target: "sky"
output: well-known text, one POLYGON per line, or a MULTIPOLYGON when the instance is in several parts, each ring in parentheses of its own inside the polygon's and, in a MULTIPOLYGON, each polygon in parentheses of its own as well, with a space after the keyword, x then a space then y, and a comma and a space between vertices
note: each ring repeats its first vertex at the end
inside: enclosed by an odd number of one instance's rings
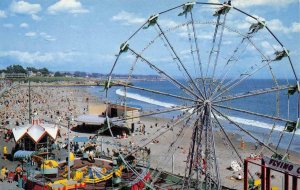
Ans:
MULTIPOLYGON (((171 0, 78 0, 20 0, 0 0, 0 70, 12 64, 20 64, 25 67, 35 67, 39 68, 46 67, 53 71, 80 71, 100 73, 108 73, 119 50, 120 45, 140 26, 144 23, 149 16, 184 3, 187 1, 171 0)), ((299 0, 233 0, 232 5, 266 21, 267 25, 289 51, 297 73, 300 73, 300 27, 299 0)), ((258 34, 253 39, 257 45, 263 49, 271 57, 275 50, 281 50, 279 44, 271 38, 269 33, 265 31, 258 34)), ((186 60, 184 52, 188 52, 187 28, 182 28, 173 33, 174 37, 170 37, 182 60, 186 60)), ((227 23, 245 33, 254 21, 235 11, 230 11, 227 23)), ((155 37, 156 31, 152 29, 147 29, 130 42, 130 46, 140 51, 155 37)), ((186 18, 177 16, 182 9, 168 13, 166 17, 160 18, 160 25, 166 30, 182 22, 186 18)), ((154 44, 145 55, 150 59, 161 63, 171 61, 160 51, 164 47, 154 44)), ((234 43, 238 44, 241 38, 236 35, 231 35, 230 31, 225 29, 223 46, 232 52, 231 47, 234 43), (227 39, 225 33, 229 35, 227 39)), ((199 41, 203 40, 203 44, 211 44, 214 27, 209 26, 207 30, 203 29, 198 34, 199 41)), ((216 10, 206 7, 202 10, 193 8, 195 15, 200 14, 204 15, 216 10)), ((252 60, 251 48, 247 47, 249 52, 243 56, 246 61, 260 61, 261 57, 252 60)), ((134 60, 133 55, 129 54, 122 61, 127 62, 134 60)), ((199 16, 199 20, 216 20, 212 17, 199 16)), ((228 58, 229 52, 220 53, 220 59, 228 58)), ((149 73, 138 67, 136 73, 149 73)), ((280 66, 277 72, 282 71, 286 66, 280 66)), ((174 67, 167 63, 164 68, 174 67)), ((207 2, 218 2, 218 0, 210 0, 207 2)), ((118 69, 122 74, 122 66, 118 69)))

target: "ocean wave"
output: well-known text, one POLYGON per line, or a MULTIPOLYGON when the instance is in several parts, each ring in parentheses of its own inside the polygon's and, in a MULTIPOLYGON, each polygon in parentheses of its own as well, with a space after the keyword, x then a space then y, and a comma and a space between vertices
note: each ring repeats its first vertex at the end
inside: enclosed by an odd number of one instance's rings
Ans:
MULTIPOLYGON (((129 98, 140 101, 151 104, 161 106, 167 108, 171 108, 178 105, 173 104, 160 101, 147 97, 134 93, 127 92, 126 95, 127 98, 129 98)), ((116 92, 117 95, 121 96, 125 96, 125 92, 123 90, 119 89, 117 89, 116 92)))
MULTIPOLYGON (((171 108, 175 106, 180 106, 175 104, 160 101, 144 96, 143 96, 139 94, 127 92, 126 97, 136 100, 151 104, 167 108, 171 108)), ((257 127, 267 129, 271 129, 273 128, 273 124, 259 121, 248 119, 237 117, 232 116, 228 116, 231 120, 237 123, 249 126, 257 127)), ((119 89, 117 89, 116 92, 117 95, 121 96, 125 96, 125 92, 123 90, 119 89)), ((282 131, 284 130, 284 126, 276 125, 274 129, 274 131, 282 131)), ((298 135, 300 135, 300 130, 296 131, 297 136, 298 135)), ((219 117, 218 115, 218 119, 225 120, 223 117, 219 117)), ((191 109, 188 111, 190 112, 193 110, 191 109)))
MULTIPOLYGON (((271 129, 273 128, 273 124, 259 121, 248 119, 237 117, 232 116, 228 116, 231 120, 237 123, 249 126, 257 127, 267 129, 271 129)), ((283 131, 285 127, 281 125, 275 125, 274 131, 283 131)), ((299 135, 300 135, 300 131, 299 130, 294 134, 299 135)), ((225 120, 224 118, 218 116, 218 119, 225 120)))

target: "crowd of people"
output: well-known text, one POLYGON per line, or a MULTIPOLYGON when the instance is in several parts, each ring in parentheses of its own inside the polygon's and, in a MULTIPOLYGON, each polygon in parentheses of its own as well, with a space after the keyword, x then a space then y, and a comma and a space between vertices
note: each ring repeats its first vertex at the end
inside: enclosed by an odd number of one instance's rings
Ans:
POLYGON ((2 166, 0 174, 0 181, 2 182, 6 180, 10 183, 12 183, 14 181, 19 181, 21 179, 25 181, 27 180, 23 178, 27 178, 25 177, 27 176, 23 175, 23 172, 25 172, 19 163, 15 169, 15 171, 10 171, 7 167, 3 166, 2 166))

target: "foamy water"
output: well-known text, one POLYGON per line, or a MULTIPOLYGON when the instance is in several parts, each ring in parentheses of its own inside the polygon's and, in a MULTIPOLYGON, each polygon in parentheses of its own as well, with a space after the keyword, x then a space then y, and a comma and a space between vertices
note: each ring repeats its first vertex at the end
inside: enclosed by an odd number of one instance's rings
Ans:
MULTIPOLYGON (((127 92, 126 97, 129 98, 147 103, 163 107, 167 108, 171 108, 178 105, 160 101, 144 96, 143 96, 139 94, 127 92)), ((248 119, 237 117, 232 116, 228 116, 231 120, 237 123, 250 126, 262 128, 267 129, 271 129, 273 128, 273 124, 259 121, 248 119)), ((125 93, 123 90, 119 89, 117 89, 116 92, 117 95, 125 97, 125 93)), ((274 129, 276 131, 282 131, 284 130, 284 126, 276 125, 274 129)), ((300 135, 300 130, 296 131, 297 136, 298 135, 300 135)), ((218 119, 225 120, 223 117, 219 117, 218 115, 218 119)), ((188 111, 191 112, 191 110, 188 111)))
MULTIPOLYGON (((127 92, 126 95, 127 98, 129 98, 140 101, 151 104, 161 106, 167 108, 171 108, 178 105, 173 104, 160 101, 147 97, 137 94, 128 92, 127 92)), ((125 96, 125 92, 123 90, 119 89, 117 89, 116 92, 117 95, 125 97, 123 96, 125 96)))

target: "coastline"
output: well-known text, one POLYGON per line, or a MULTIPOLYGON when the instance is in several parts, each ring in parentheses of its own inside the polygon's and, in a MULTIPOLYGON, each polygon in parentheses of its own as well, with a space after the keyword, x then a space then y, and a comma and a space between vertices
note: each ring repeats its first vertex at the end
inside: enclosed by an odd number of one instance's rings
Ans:
MULTIPOLYGON (((63 143, 66 141, 67 127, 66 129, 67 121, 63 119, 71 112, 76 116, 85 113, 87 108, 88 103, 103 103, 103 100, 91 94, 86 88, 66 87, 52 88, 54 87, 42 87, 40 86, 31 88, 33 97, 32 108, 44 119, 57 123, 58 117, 62 117, 60 123, 61 137, 57 140, 63 143), (57 111, 61 113, 57 116, 56 113, 57 111), (87 98, 89 99, 87 103, 87 98)), ((161 131, 166 130, 166 124, 171 120, 166 118, 151 117, 142 118, 141 124, 136 127, 136 131, 127 139, 116 139, 109 136, 101 136, 102 140, 121 144, 124 148, 128 148, 131 142, 134 146, 138 146, 142 143, 157 136, 161 131), (144 135, 138 130, 143 123, 146 127, 146 134, 144 135), (157 128, 155 124, 157 122, 157 128)), ((150 161, 153 168, 159 168, 163 166, 164 170, 172 172, 172 153, 170 156, 170 145, 180 130, 180 125, 176 125, 173 129, 165 133, 157 139, 159 143, 150 143, 146 146, 151 149, 150 161)), ((19 123, 26 122, 28 111, 28 103, 24 101, 15 105, 14 103, 22 98, 28 91, 28 86, 11 88, 5 95, 0 98, 2 104, 7 98, 11 103, 7 109, 1 111, 2 122, 7 120, 11 123, 5 127, 9 128, 15 127, 16 117, 20 120, 19 123)), ((243 184, 242 181, 238 181, 233 178, 239 174, 227 169, 233 160, 238 160, 238 156, 232 156, 235 154, 225 143, 217 130, 215 136, 217 158, 220 168, 221 179, 224 185, 232 188, 241 189, 243 184)), ((176 143, 176 148, 173 149, 175 162, 174 173, 184 175, 185 162, 190 144, 192 129, 188 127, 180 141, 176 143)), ((265 149, 263 151, 259 148, 255 151, 255 144, 247 141, 244 149, 240 148, 241 136, 236 133, 228 133, 228 135, 244 159, 252 153, 262 152, 270 157, 271 153, 265 149)), ((290 160, 296 163, 299 163, 300 154, 296 152, 291 152, 290 160)), ((71 131, 70 137, 82 136, 89 137, 94 135, 90 133, 82 133, 71 131)), ((275 173, 274 185, 280 186, 281 182, 281 176, 275 173)), ((7 145, 10 151, 15 142, 6 142, 1 139, 1 146, 7 145)), ((14 169, 16 163, 12 163, 6 160, 2 162, 9 167, 10 171, 14 169)), ((111 150, 115 148, 112 144, 106 144, 102 146, 105 151, 108 147, 111 150)), ((254 166, 250 168, 251 173, 255 174, 260 168, 254 166)), ((61 159, 66 157, 66 150, 60 154, 61 159)))

